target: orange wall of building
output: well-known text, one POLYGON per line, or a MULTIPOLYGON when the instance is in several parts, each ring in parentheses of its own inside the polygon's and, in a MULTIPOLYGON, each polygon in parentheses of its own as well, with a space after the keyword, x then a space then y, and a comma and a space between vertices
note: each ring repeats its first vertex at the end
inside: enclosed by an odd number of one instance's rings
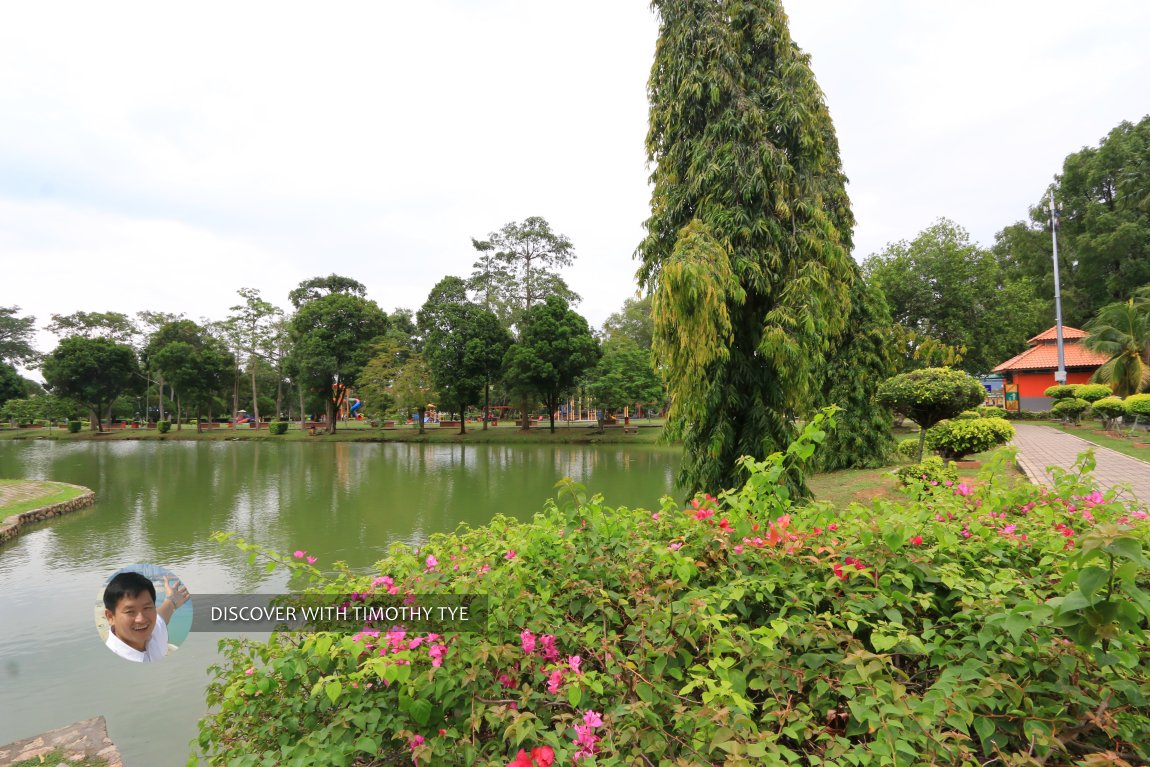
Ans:
MULTIPOLYGON (((1039 372, 1017 373, 1012 374, 1013 383, 1018 384, 1020 397, 1044 397, 1046 389, 1057 384, 1054 378, 1054 371, 1041 371, 1039 372)), ((1067 371, 1067 384, 1073 384, 1087 383, 1093 371, 1067 371)))

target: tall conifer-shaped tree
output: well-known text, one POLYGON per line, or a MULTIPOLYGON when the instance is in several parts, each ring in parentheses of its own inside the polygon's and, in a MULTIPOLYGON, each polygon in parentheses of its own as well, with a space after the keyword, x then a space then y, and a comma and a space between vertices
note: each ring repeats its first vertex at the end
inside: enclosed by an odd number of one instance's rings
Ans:
MULTIPOLYGON (((817 398, 822 360, 844 331, 854 270, 849 255, 853 222, 831 118, 806 56, 791 39, 782 5, 774 0, 654 0, 661 25, 649 87, 648 159, 654 166, 651 216, 646 223, 647 235, 638 249, 641 282, 653 291, 656 352, 672 398, 668 432, 685 440, 686 452, 679 480, 688 492, 715 491, 741 484, 736 462, 740 455, 761 457, 785 446, 794 434, 793 416, 806 412, 817 398)), ((801 478, 791 477, 793 490, 804 491, 801 478)))

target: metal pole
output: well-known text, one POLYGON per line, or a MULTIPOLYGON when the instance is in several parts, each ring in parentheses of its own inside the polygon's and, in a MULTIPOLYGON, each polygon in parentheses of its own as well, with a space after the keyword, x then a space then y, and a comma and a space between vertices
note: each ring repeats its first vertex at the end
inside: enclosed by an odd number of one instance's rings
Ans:
POLYGON ((1062 310, 1061 304, 1059 268, 1057 237, 1057 227, 1058 223, 1054 197, 1054 191, 1052 187, 1050 194, 1050 205, 1052 224, 1054 292, 1056 315, 1056 331, 1058 368, 1055 374, 1055 381, 1059 384, 1066 384, 1067 378, 1065 367, 1062 310))

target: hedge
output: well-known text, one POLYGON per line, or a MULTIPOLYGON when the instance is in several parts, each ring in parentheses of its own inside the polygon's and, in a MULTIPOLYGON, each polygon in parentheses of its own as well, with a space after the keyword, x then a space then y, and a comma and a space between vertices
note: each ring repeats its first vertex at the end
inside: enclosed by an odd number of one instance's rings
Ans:
POLYGON ((975 420, 954 420, 944 421, 929 429, 926 436, 926 446, 941 455, 945 460, 958 460, 975 453, 983 452, 1010 440, 1015 434, 1014 427, 1003 418, 980 418, 975 420))

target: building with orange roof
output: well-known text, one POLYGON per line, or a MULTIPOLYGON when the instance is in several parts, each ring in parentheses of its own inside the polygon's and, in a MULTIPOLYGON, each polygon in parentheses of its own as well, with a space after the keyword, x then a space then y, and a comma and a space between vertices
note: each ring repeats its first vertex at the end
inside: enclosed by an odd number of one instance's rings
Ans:
MULTIPOLYGON (((1044 396, 1045 389, 1057 384, 1054 377, 1058 367, 1056 327, 1053 327, 1029 340, 1030 348, 994 368, 993 372, 1003 374, 1006 387, 1008 410, 1013 403, 1009 395, 1012 390, 1017 393, 1018 408, 1025 411, 1049 410, 1052 400, 1044 396)), ((1096 370, 1109 359, 1107 355, 1087 349, 1081 344, 1086 335, 1085 331, 1063 325, 1064 362, 1068 384, 1086 383, 1096 370)))

